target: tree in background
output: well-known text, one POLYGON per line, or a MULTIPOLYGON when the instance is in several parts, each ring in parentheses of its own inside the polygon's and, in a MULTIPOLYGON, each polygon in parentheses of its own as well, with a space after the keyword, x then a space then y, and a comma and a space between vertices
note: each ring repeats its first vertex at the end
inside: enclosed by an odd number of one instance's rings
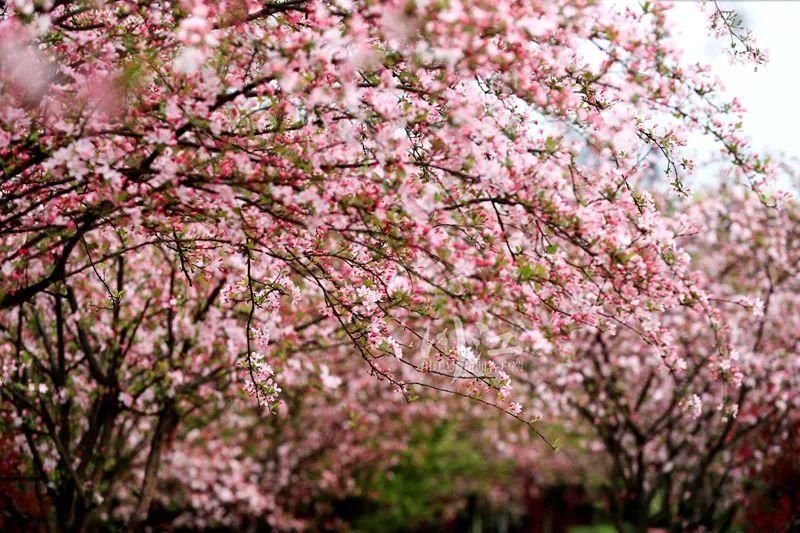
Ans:
POLYGON ((593 485, 603 489, 611 518, 619 529, 645 530, 649 527, 665 527, 675 531, 729 528, 738 510, 752 496, 753 480, 768 474, 772 464, 791 459, 798 422, 798 410, 797 306, 800 236, 797 232, 797 204, 789 202, 782 211, 766 208, 753 195, 723 188, 715 194, 702 195, 687 207, 685 247, 691 254, 701 282, 717 309, 719 324, 734 343, 732 363, 715 364, 707 355, 714 352, 717 338, 703 317, 686 309, 669 315, 664 334, 673 336, 679 347, 675 367, 665 369, 660 355, 635 332, 625 328, 603 332, 576 332, 569 346, 562 344, 559 354, 547 352, 531 362, 526 373, 531 396, 546 418, 559 425, 568 437, 565 453, 573 459, 563 470, 568 471, 595 458, 593 485))

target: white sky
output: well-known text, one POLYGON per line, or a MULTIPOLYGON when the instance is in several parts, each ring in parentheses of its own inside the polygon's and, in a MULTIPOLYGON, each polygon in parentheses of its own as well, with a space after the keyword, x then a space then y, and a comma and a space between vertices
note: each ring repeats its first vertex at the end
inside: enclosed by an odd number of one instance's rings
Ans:
POLYGON ((800 126, 800 106, 795 100, 800 90, 800 48, 797 43, 800 24, 800 2, 788 1, 752 1, 720 2, 723 8, 736 10, 743 18, 745 26, 751 29, 757 44, 768 53, 769 61, 755 72, 751 65, 731 64, 724 50, 729 41, 709 36, 706 16, 695 2, 675 2, 672 12, 675 34, 681 36, 680 44, 687 60, 711 64, 715 73, 721 78, 729 95, 737 96, 747 110, 744 125, 745 131, 752 139, 754 148, 792 157, 800 156, 797 131, 800 126))
MULTIPOLYGON (((708 25, 711 5, 707 5, 704 11, 694 0, 676 0, 669 14, 672 33, 687 62, 711 65, 713 73, 722 81, 725 94, 730 97, 736 96, 746 110, 743 133, 750 138, 752 149, 762 154, 767 153, 796 169, 800 168, 800 143, 797 139, 800 128, 800 103, 795 102, 800 90, 800 1, 774 1, 754 0, 718 2, 723 9, 733 9, 742 17, 745 26, 752 31, 756 44, 768 53, 768 63, 755 70, 752 64, 732 64, 726 50, 729 40, 711 35, 708 25)), ((701 135, 689 137, 688 155, 700 163, 716 156, 720 149, 713 141, 701 135)), ((694 179, 688 182, 694 185, 715 179, 716 174, 712 168, 698 168, 694 179)), ((642 0, 610 0, 610 4, 639 6, 642 0)), ((785 186, 788 175, 778 179, 785 186)))

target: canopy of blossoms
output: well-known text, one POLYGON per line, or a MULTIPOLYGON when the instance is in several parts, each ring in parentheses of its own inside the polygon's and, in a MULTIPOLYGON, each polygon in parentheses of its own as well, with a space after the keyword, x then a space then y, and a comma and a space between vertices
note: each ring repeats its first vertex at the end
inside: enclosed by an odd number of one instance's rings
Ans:
MULTIPOLYGON (((749 152, 737 102, 724 99, 706 67, 685 64, 667 28, 666 6, 655 2, 622 9, 591 1, 372 0, 76 1, 4 1, 0 32, 0 334, 0 392, 20 448, 28 453, 36 476, 60 480, 47 490, 65 524, 80 530, 95 511, 109 509, 133 523, 145 520, 155 500, 159 469, 190 487, 190 504, 204 520, 225 520, 231 505, 274 516, 273 526, 291 527, 291 497, 264 493, 265 477, 290 492, 315 491, 294 485, 286 447, 319 446, 338 466, 318 471, 325 484, 346 486, 348 467, 368 456, 377 463, 403 442, 402 421, 446 417, 449 403, 469 397, 486 413, 503 412, 556 448, 539 419, 579 420, 597 429, 606 446, 646 446, 630 423, 619 433, 631 403, 605 391, 605 380, 645 384, 633 406, 648 413, 647 434, 668 432, 719 415, 721 425, 701 438, 726 440, 745 416, 782 418, 794 399, 783 392, 794 370, 791 323, 775 325, 750 313, 762 307, 784 316, 792 307, 793 244, 775 220, 782 197, 768 193, 769 161, 749 152), (691 201, 686 179, 694 169, 682 148, 694 131, 714 138, 737 191, 719 200, 691 201), (480 339, 510 333, 513 347, 539 360, 524 372, 511 371, 480 339), (367 431, 388 435, 377 449, 356 431, 335 431, 362 416, 367 431), (237 431, 265 449, 262 455, 243 454, 237 431), (218 469, 194 475, 209 455, 225 457, 218 469), (460 337, 435 336, 457 318, 460 337), (116 466, 99 461, 114 442, 116 466), (751 251, 753 225, 765 233, 751 251), (111 488, 128 479, 137 490, 111 488), (209 503, 222 486, 231 494, 209 503)), ((736 18, 716 7, 710 21, 752 60, 764 60, 736 18)), ((650 455, 678 470, 682 456, 664 438, 650 455)))

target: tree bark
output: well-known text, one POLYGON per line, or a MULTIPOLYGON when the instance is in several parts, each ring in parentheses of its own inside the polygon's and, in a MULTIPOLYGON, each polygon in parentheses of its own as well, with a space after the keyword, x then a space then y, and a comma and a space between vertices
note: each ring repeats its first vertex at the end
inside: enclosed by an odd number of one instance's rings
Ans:
POLYGON ((161 413, 153 437, 147 461, 138 504, 131 518, 131 524, 135 529, 139 529, 148 517, 150 507, 157 487, 158 475, 163 450, 170 435, 178 423, 179 419, 177 411, 174 404, 168 404, 161 413))

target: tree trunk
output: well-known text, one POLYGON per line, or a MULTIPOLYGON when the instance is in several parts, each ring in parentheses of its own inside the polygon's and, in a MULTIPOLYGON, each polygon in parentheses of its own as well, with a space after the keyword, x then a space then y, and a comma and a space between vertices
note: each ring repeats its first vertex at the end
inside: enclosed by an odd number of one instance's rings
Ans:
POLYGON ((148 516, 150 507, 156 490, 162 453, 168 438, 176 426, 179 420, 178 414, 173 403, 165 407, 160 416, 153 437, 147 461, 138 504, 131 518, 132 528, 139 529, 148 516))

